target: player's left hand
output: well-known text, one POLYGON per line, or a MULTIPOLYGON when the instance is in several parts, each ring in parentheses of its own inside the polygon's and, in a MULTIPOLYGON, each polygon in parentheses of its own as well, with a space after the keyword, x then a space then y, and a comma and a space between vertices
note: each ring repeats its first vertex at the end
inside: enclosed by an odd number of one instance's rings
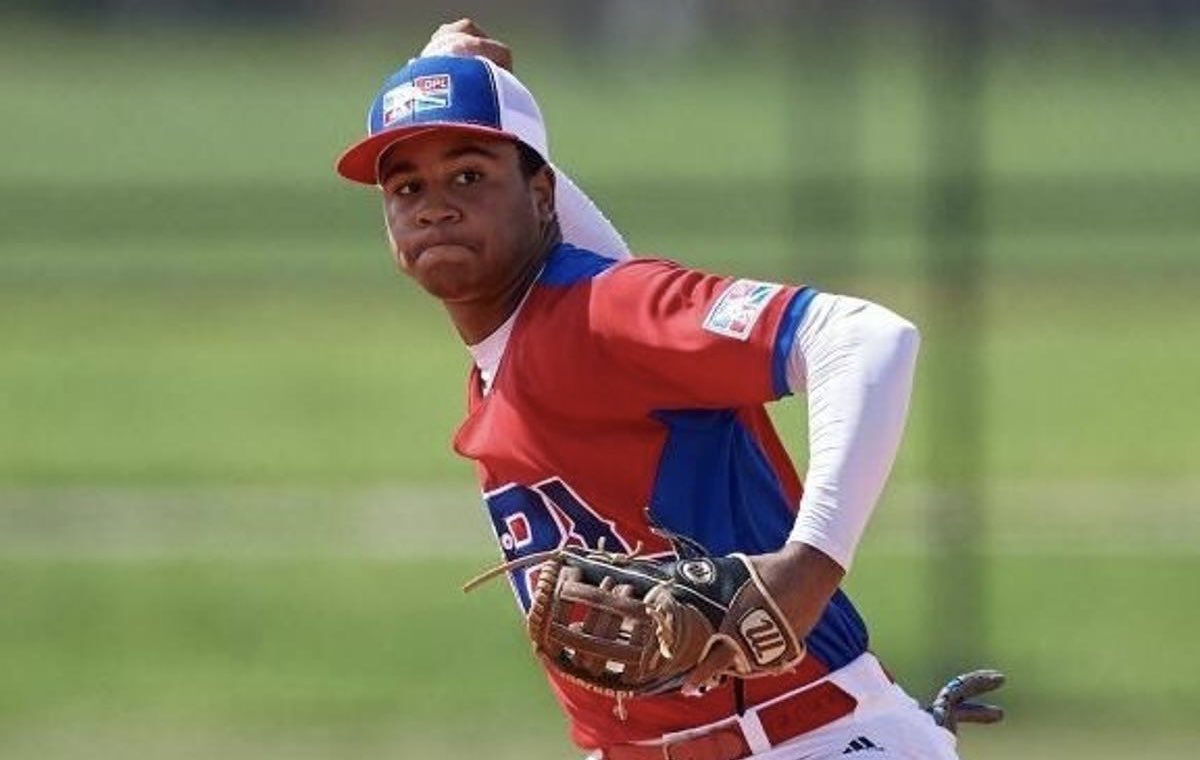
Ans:
MULTIPOLYGON (((799 542, 789 542, 777 551, 748 558, 753 565, 763 585, 774 600, 796 636, 801 641, 815 625, 844 576, 844 571, 834 560, 815 548, 799 542)), ((718 642, 691 672, 683 686, 683 693, 696 696, 719 682, 721 675, 735 672, 734 664, 739 654, 729 641, 718 642)))
POLYGON ((469 583, 468 588, 501 572, 535 564, 539 566, 528 618, 528 631, 535 653, 552 669, 576 683, 617 698, 619 708, 624 697, 662 693, 677 689, 693 694, 727 676, 747 678, 776 674, 794 668, 804 656, 804 645, 771 588, 764 582, 762 571, 777 575, 798 571, 792 555, 753 557, 737 554, 721 557, 709 556, 702 548, 682 536, 669 536, 678 559, 668 560, 570 546, 506 563, 469 583))
POLYGON ((512 52, 508 45, 492 38, 477 24, 469 18, 463 18, 452 22, 441 25, 433 34, 425 47, 421 52, 420 56, 478 56, 486 58, 502 68, 513 71, 512 52))

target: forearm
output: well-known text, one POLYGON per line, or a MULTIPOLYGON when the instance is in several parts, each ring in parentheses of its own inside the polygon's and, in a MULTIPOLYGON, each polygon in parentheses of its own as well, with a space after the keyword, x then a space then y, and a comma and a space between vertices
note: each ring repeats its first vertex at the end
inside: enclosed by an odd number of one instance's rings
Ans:
POLYGON ((790 388, 806 392, 809 429, 809 464, 796 523, 789 539, 817 547, 845 569, 850 568, 855 550, 889 474, 904 430, 919 339, 914 325, 881 306, 849 297, 821 294, 814 298, 799 328, 788 367, 790 388))
POLYGON ((884 308, 853 298, 823 294, 814 298, 798 329, 788 367, 790 389, 807 393, 810 459, 797 519, 787 542, 779 551, 754 557, 755 567, 799 637, 805 636, 815 625, 842 580, 889 473, 900 442, 907 412, 918 343, 916 328, 884 308))
POLYGON ((815 626, 846 573, 839 564, 820 550, 802 542, 787 542, 779 551, 753 557, 752 561, 757 572, 796 634, 801 640, 815 626))

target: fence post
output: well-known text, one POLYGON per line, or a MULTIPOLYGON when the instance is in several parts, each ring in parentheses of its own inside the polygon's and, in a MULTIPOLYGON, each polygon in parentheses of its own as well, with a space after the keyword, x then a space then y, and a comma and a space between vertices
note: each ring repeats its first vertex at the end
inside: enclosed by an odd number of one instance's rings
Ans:
POLYGON ((982 366, 983 312, 981 284, 984 226, 982 97, 987 36, 985 0, 927 0, 926 115, 928 166, 926 285, 928 310, 925 325, 923 373, 930 425, 929 471, 930 497, 928 530, 931 555, 926 641, 931 649, 926 659, 936 676, 981 663, 986 651, 983 498, 983 412, 984 372, 982 366))

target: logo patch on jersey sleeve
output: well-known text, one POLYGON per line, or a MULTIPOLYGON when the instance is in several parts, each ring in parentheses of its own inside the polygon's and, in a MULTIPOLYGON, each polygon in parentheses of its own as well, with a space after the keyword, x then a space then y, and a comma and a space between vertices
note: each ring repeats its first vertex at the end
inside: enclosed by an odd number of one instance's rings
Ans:
POLYGON ((755 324, 774 296, 782 290, 782 285, 743 279, 739 279, 732 283, 720 296, 710 309, 703 322, 703 329, 721 335, 743 341, 747 340, 755 324))

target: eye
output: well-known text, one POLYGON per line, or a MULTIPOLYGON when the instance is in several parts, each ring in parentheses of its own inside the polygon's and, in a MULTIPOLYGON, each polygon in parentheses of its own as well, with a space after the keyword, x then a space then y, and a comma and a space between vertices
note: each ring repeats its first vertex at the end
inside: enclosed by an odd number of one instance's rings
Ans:
POLYGON ((386 196, 390 197, 395 196, 410 196, 420 191, 421 186, 419 181, 415 179, 407 179, 401 176, 393 175, 384 181, 381 188, 386 196))
POLYGON ((454 175, 453 179, 454 185, 465 186, 474 184, 480 180, 483 176, 479 171, 472 169, 466 169, 454 175))
POLYGON ((394 195, 401 196, 407 196, 412 195, 419 191, 420 185, 417 181, 412 180, 396 182, 391 188, 389 192, 394 195))

